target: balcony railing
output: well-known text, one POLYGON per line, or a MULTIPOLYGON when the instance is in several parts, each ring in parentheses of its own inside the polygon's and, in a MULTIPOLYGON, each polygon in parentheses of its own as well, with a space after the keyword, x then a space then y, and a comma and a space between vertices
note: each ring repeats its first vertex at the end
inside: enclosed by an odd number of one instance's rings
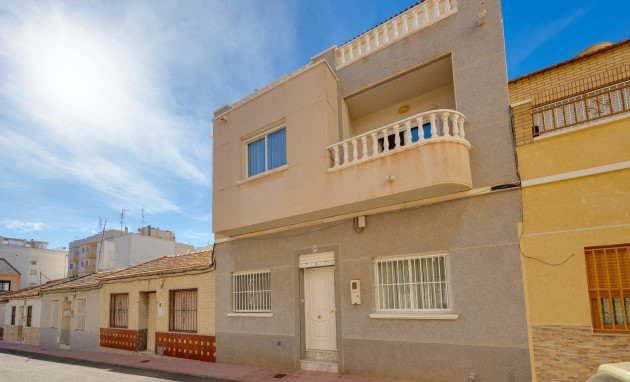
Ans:
POLYGON ((85 257, 89 259, 92 258, 96 258, 96 251, 94 250, 95 251, 90 251, 85 254, 85 257))
POLYGON ((457 12, 457 0, 426 0, 411 8, 397 16, 346 43, 336 50, 336 67, 338 69, 351 63, 384 47, 392 44, 408 35, 432 25, 456 12, 457 12))
POLYGON ((562 129, 575 127, 595 121, 614 117, 630 113, 630 81, 626 81, 584 93, 532 109, 533 127, 533 137, 562 129))
POLYGON ((442 140, 459 140, 468 143, 465 138, 464 125, 466 121, 464 115, 454 110, 439 109, 418 114, 384 126, 331 145, 327 147, 330 154, 331 162, 329 172, 352 166, 399 152, 405 150, 442 140))

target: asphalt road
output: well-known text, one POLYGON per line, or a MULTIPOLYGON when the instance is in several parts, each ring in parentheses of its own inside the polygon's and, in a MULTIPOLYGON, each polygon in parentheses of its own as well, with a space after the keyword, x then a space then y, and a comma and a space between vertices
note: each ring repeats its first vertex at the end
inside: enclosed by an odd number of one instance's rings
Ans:
POLYGON ((35 382, 43 381, 48 382, 86 381, 93 382, 121 382, 168 381, 205 382, 212 381, 221 382, 225 380, 188 376, 164 372, 109 365, 52 357, 44 355, 30 354, 0 350, 0 380, 5 381, 18 382, 22 381, 35 382))

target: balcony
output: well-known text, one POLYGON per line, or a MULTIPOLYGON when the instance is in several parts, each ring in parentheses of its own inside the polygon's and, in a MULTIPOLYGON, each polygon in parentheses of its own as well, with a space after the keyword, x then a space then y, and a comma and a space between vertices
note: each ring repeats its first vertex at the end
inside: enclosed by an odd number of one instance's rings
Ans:
POLYGON ((416 148, 421 150, 423 146, 444 143, 453 143, 465 146, 469 152, 471 145, 465 138, 464 125, 466 121, 464 115, 454 110, 440 109, 417 114, 328 146, 331 162, 328 173, 354 166, 358 166, 366 162, 376 160, 407 150, 416 148))
POLYGON ((71 272, 71 275, 76 275, 78 274, 78 270, 77 269, 73 269, 71 272))
POLYGON ((94 266, 87 266, 85 269, 86 272, 90 273, 94 273, 96 271, 96 267, 94 266))
POLYGON ((444 19, 457 12, 457 4, 456 0, 426 0, 411 8, 350 41, 336 49, 336 68, 337 70, 398 41, 411 34, 426 28, 444 19))
POLYGON ((533 136, 535 137, 565 129, 576 128, 596 122, 630 115, 630 80, 618 83, 586 92, 537 107, 532 108, 533 128, 533 136))
POLYGON ((91 251, 90 251, 85 254, 85 258, 90 259, 95 259, 97 254, 95 250, 91 251))
POLYGON ((76 261, 75 262, 79 260, 79 256, 77 255, 76 255, 72 257, 72 261, 76 261))

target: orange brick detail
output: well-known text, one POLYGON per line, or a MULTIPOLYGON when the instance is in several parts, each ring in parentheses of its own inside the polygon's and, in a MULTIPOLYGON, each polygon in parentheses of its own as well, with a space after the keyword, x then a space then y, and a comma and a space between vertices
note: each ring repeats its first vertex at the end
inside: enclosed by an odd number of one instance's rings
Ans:
POLYGON ((110 348, 133 351, 138 351, 138 331, 134 330, 121 329, 101 328, 100 331, 100 346, 110 348))
POLYGON ((216 362, 216 340, 214 336, 210 336, 190 334, 163 332, 156 332, 155 349, 155 353, 158 354, 158 347, 163 347, 163 355, 166 356, 204 361, 209 362, 216 362))

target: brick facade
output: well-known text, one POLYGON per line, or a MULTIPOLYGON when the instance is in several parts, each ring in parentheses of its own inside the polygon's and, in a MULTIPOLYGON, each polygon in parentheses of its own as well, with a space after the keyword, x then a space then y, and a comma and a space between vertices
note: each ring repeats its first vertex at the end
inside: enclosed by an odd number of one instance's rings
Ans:
POLYGON ((212 362, 216 361, 216 340, 214 336, 206 336, 193 334, 158 332, 155 339, 156 349, 156 354, 159 354, 158 348, 163 348, 163 355, 167 356, 212 362))
POLYGON ((591 326, 563 325, 532 325, 532 337, 537 380, 546 382, 557 381, 584 381, 596 373, 599 365, 603 363, 624 362, 630 360, 630 341, 627 335, 601 334, 593 334, 591 326))
POLYGON ((107 328, 100 328, 100 346, 109 348, 132 351, 138 351, 138 331, 136 330, 117 329, 107 328))

